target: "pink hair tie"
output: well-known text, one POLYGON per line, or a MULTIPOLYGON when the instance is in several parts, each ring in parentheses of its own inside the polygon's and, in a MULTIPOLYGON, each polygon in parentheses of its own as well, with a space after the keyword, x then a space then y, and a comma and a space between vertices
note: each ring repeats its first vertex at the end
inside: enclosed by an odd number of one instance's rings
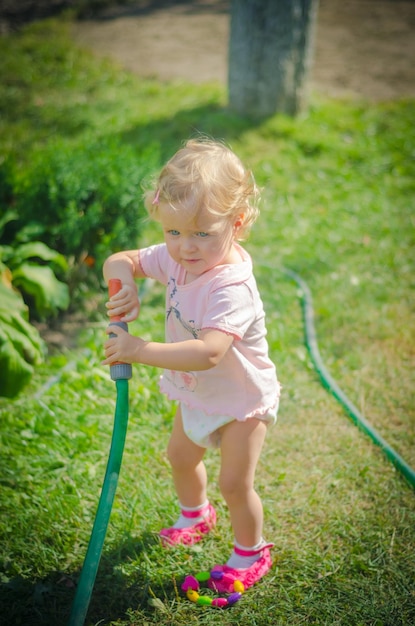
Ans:
POLYGON ((156 205, 159 204, 160 189, 158 188, 154 197, 153 202, 152 200, 152 205, 156 205))

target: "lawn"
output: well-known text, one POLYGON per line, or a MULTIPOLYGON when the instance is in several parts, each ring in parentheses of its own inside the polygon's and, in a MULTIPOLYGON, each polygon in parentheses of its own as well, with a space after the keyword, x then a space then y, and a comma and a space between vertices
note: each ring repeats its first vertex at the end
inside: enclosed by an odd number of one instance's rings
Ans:
MULTIPOLYGON (((218 453, 209 450, 206 461, 212 479, 210 497, 220 514, 216 532, 199 547, 165 552, 158 542, 157 531, 176 516, 176 504, 165 452, 174 409, 157 391, 158 370, 135 365, 130 387, 130 420, 120 479, 86 624, 127 626, 197 624, 387 626, 409 626, 415 622, 415 492, 373 441, 358 429, 335 398, 323 386, 306 349, 299 287, 283 270, 287 267, 299 274, 311 289, 319 350, 328 370, 363 415, 409 465, 415 467, 415 416, 413 408, 414 324, 415 101, 378 104, 324 100, 314 93, 308 112, 295 120, 280 116, 261 121, 237 118, 226 110, 226 95, 219 85, 194 85, 141 80, 74 47, 65 22, 46 21, 0 40, 2 59, 0 136, 3 154, 13 154, 23 165, 58 138, 76 146, 113 136, 159 166, 189 136, 199 131, 226 140, 253 170, 262 189, 262 213, 246 246, 252 256, 267 315, 269 345, 284 389, 278 422, 270 431, 258 471, 257 485, 265 506, 265 537, 275 543, 273 571, 231 608, 221 611, 191 604, 179 589, 185 575, 197 573, 226 558, 233 543, 226 509, 217 487, 218 453)), ((67 620, 92 527, 109 450, 116 396, 114 384, 100 363, 106 323, 104 290, 93 294, 74 346, 51 350, 29 385, 16 400, 1 399, 0 610, 8 626, 63 626, 67 620)), ((143 293, 142 314, 129 331, 157 340, 163 337, 163 292, 155 285, 143 293)), ((145 222, 138 246, 153 243, 161 237, 156 226, 145 222)))

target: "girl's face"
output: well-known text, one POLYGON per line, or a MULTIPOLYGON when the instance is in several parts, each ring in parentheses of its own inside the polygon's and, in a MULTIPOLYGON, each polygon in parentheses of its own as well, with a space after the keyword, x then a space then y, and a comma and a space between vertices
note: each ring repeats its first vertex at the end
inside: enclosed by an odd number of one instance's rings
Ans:
POLYGON ((211 269, 219 265, 241 262, 241 257, 233 245, 240 220, 232 221, 203 210, 195 217, 185 210, 175 209, 164 203, 160 203, 159 210, 159 217, 164 233, 165 240, 170 256, 187 271, 187 280, 192 280, 211 269))

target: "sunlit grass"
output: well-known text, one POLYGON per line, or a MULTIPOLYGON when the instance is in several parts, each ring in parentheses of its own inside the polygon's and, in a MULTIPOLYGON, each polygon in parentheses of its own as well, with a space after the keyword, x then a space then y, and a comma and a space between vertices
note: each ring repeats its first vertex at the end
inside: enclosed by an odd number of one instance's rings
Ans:
MULTIPOLYGON (((258 486, 264 502, 267 539, 275 541, 275 563, 271 574, 230 610, 220 613, 190 604, 179 591, 182 576, 205 569, 227 557, 232 541, 227 512, 217 487, 218 453, 210 450, 206 459, 212 482, 210 497, 219 510, 219 528, 199 549, 163 551, 157 539, 157 531, 178 513, 165 451, 173 409, 158 392, 156 369, 135 367, 130 387, 130 419, 122 470, 87 624, 145 625, 213 624, 274 625, 410 626, 415 620, 414 569, 415 495, 376 446, 353 425, 337 402, 322 388, 305 348, 298 288, 280 270, 285 265, 300 273, 312 290, 320 348, 327 367, 350 398, 406 460, 414 465, 413 367, 414 363, 413 298, 415 102, 401 102, 375 106, 315 100, 307 114, 295 121, 277 116, 262 122, 237 119, 224 109, 225 95, 217 85, 199 87, 139 80, 73 47, 63 26, 47 22, 2 41, 2 120, 0 124, 3 151, 18 155, 23 165, 33 150, 58 135, 76 143, 107 133, 155 154, 160 163, 188 136, 198 131, 226 139, 252 168, 263 190, 262 214, 248 243, 267 313, 269 346, 284 388, 279 421, 270 432, 258 472, 258 486)), ((0 521, 2 587, 0 605, 10 624, 59 626, 66 622, 93 522, 109 450, 115 402, 115 386, 100 363, 106 323, 103 301, 91 324, 87 318, 76 349, 50 356, 21 396, 13 401, 2 401, 0 521)), ((129 330, 157 340, 163 337, 163 292, 157 286, 144 297, 140 319, 129 330)), ((157 227, 147 225, 141 245, 158 240, 157 227)))

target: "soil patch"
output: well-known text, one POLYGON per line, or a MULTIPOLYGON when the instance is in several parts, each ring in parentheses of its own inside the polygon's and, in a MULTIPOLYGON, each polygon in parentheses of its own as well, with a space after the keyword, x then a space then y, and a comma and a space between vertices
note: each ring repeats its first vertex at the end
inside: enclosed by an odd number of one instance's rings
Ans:
MULTIPOLYGON (((230 0, 195 0, 191 2, 180 1, 138 2, 106 10, 93 18, 76 23, 73 30, 74 39, 81 45, 92 49, 96 54, 113 58, 123 67, 143 77, 153 77, 163 80, 183 80, 195 83, 218 81, 225 85, 227 81, 227 51, 230 23, 229 16, 230 0)), ((311 89, 328 96, 366 99, 373 102, 415 96, 415 2, 411 0, 320 0, 315 40, 314 60, 310 81, 311 89)))

